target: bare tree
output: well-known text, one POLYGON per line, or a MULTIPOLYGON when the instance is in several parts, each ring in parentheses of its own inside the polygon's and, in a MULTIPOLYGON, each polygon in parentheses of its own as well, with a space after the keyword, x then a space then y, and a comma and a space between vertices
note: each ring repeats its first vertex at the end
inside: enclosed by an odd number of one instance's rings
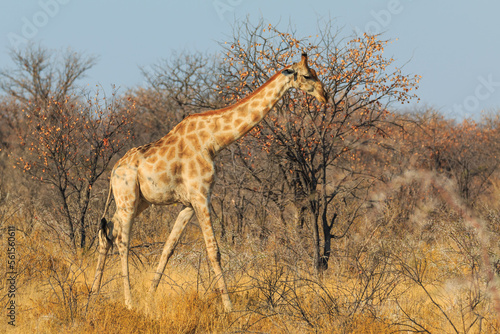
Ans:
POLYGON ((35 104, 46 103, 50 100, 60 101, 64 101, 67 96, 73 95, 75 88, 75 81, 83 77, 87 71, 96 64, 97 58, 93 56, 86 56, 70 50, 63 52, 56 53, 45 48, 31 44, 24 49, 11 51, 11 58, 14 64, 14 68, 0 70, 0 89, 24 103, 31 102, 35 104))

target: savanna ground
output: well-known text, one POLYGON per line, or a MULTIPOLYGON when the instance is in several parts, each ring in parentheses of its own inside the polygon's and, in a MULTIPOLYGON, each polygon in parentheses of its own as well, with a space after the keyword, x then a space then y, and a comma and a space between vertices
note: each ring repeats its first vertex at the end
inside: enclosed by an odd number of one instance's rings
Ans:
POLYGON ((245 22, 235 27, 234 40, 221 43, 221 56, 196 53, 177 54, 143 71, 147 85, 122 93, 83 92, 75 85, 95 63, 97 58, 76 53, 58 53, 35 45, 11 54, 17 67, 1 69, 0 134, 0 179, 1 277, 1 300, 4 307, 0 328, 19 333, 377 333, 496 333, 500 331, 500 175, 497 167, 500 148, 500 114, 492 111, 480 120, 449 121, 430 108, 400 113, 398 105, 416 98, 419 76, 406 74, 382 53, 386 42, 368 35, 342 39, 330 22, 322 27, 317 37, 298 38, 294 31, 280 32, 273 27, 245 22), (114 162, 129 148, 160 138, 189 113, 226 106, 254 90, 278 69, 297 60, 305 49, 332 99, 326 107, 297 92, 290 92, 255 130, 223 152, 217 160, 218 177, 213 193, 213 220, 219 242, 224 270, 235 311, 225 315, 196 220, 192 220, 169 264, 153 301, 146 296, 162 247, 180 207, 150 207, 135 222, 130 254, 132 292, 136 308, 125 309, 119 258, 115 247, 108 259, 100 295, 90 296, 97 256, 96 234, 108 189, 109 172, 114 162), (15 301, 15 326, 9 325, 9 306, 15 301), (15 293, 12 288, 10 271, 15 271, 15 293))

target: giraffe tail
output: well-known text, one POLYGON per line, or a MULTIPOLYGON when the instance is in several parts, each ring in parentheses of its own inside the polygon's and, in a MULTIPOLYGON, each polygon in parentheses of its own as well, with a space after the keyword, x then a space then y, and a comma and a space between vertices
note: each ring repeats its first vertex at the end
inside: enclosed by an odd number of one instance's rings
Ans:
POLYGON ((107 220, 104 218, 102 218, 100 222, 99 231, 98 230, 99 238, 100 242, 102 243, 104 238, 106 241, 106 242, 112 246, 113 244, 112 240, 109 236, 107 224, 107 220))
POLYGON ((108 192, 108 196, 105 205, 104 212, 100 221, 98 234, 99 236, 100 242, 103 242, 103 236, 109 244, 113 245, 113 243, 110 237, 109 236, 108 223, 106 219, 105 218, 106 213, 109 207, 111 200, 112 190, 112 186, 110 181, 110 183, 108 192))

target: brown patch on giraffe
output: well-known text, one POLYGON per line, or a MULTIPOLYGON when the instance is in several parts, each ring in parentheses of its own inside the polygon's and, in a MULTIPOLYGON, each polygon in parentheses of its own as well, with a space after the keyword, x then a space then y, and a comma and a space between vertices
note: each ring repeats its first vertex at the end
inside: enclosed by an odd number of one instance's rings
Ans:
POLYGON ((170 169, 171 175, 176 176, 176 177, 181 175, 182 171, 182 164, 179 162, 174 162, 170 165, 170 169))
POLYGON ((206 120, 200 119, 197 124, 198 124, 197 129, 199 131, 206 128, 207 124, 206 126, 206 120))
POLYGON ((246 119, 249 113, 249 109, 252 109, 248 107, 248 103, 246 106, 245 104, 245 108, 240 108, 237 114, 235 114, 236 118, 239 118, 246 119))
POLYGON ((188 123, 186 132, 189 133, 190 133, 196 130, 197 124, 197 122, 193 120, 192 120, 188 123))
POLYGON ((201 148, 201 144, 199 139, 197 135, 195 134, 191 134, 186 137, 187 139, 195 149, 199 150, 201 148))
POLYGON ((159 181, 165 184, 171 183, 170 182, 171 180, 168 173, 167 172, 163 172, 165 173, 160 174, 159 179, 159 181))
POLYGON ((224 146, 234 141, 234 135, 230 133, 225 133, 227 134, 217 134, 215 137, 216 140, 219 145, 224 146))
POLYGON ((221 120, 222 118, 223 123, 231 123, 233 119, 234 116, 233 113, 227 113, 223 115, 222 116, 221 120))
POLYGON ((170 145, 174 144, 178 141, 179 137, 171 134, 169 134, 163 138, 165 139, 164 144, 165 145, 170 145))
POLYGON ((158 154, 161 156, 165 156, 168 151, 169 147, 170 146, 164 146, 160 148, 159 149, 158 154))
POLYGON ((238 118, 233 122, 235 123, 233 123, 235 127, 239 126, 242 122, 243 123, 244 120, 240 118, 238 118))
POLYGON ((144 158, 147 159, 152 156, 156 155, 158 150, 156 147, 152 147, 148 149, 144 154, 144 158))
POLYGON ((170 147, 166 155, 167 160, 170 161, 175 159, 176 155, 176 148, 177 147, 173 146, 171 147, 170 147))
POLYGON ((162 171, 166 169, 167 165, 167 163, 163 160, 161 160, 157 162, 155 166, 155 171, 162 171))
POLYGON ((255 113, 251 115, 251 119, 253 123, 256 123, 261 120, 261 115, 260 115, 256 113, 255 113))
POLYGON ((178 142, 177 146, 179 153, 179 154, 183 152, 186 146, 186 144, 183 138, 180 138, 179 142, 178 142))
POLYGON ((200 131, 198 134, 198 135, 200 139, 203 143, 207 141, 210 137, 210 136, 209 132, 205 131, 200 131))
POLYGON ((190 160, 188 164, 188 177, 190 178, 194 178, 198 175, 198 171, 197 166, 194 161, 195 160, 190 160))
POLYGON ((247 102, 236 109, 234 115, 237 116, 241 116, 246 114, 249 108, 249 103, 251 102, 247 102))
POLYGON ((210 186, 211 182, 209 183, 203 183, 199 184, 199 192, 205 196, 206 197, 207 197, 210 191, 210 186))
POLYGON ((147 161, 148 163, 155 164, 158 160, 158 155, 152 155, 154 156, 150 156, 147 161))

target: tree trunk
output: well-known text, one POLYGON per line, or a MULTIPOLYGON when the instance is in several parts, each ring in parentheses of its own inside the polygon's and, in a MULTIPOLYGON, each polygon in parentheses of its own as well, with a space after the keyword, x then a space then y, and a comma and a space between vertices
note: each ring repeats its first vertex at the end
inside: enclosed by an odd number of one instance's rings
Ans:
POLYGON ((87 213, 90 201, 91 193, 91 188, 92 190, 93 183, 89 183, 89 184, 85 186, 85 188, 83 196, 83 201, 79 204, 81 205, 80 216, 79 224, 80 234, 80 248, 85 248, 86 244, 86 234, 85 221, 86 213, 87 213))
POLYGON ((311 201, 311 212, 310 212, 313 241, 313 263, 316 273, 320 273, 322 270, 322 258, 320 242, 319 227, 319 217, 317 213, 315 201, 311 201))
POLYGON ((61 194, 63 202, 63 206, 64 212, 66 216, 66 219, 69 231, 69 235, 70 241, 75 249, 76 249, 76 244, 74 227, 72 219, 67 202, 67 199, 64 192, 61 192, 61 194))
MULTIPOLYGON (((331 251, 331 230, 336 216, 335 215, 332 221, 332 224, 328 224, 328 206, 329 204, 326 187, 327 183, 327 167, 326 156, 323 155, 322 158, 323 158, 321 171, 322 189, 322 197, 321 199, 322 205, 321 222, 324 241, 323 253, 318 264, 318 269, 320 272, 328 270, 328 262, 330 257, 331 251)), ((323 152, 327 151, 327 146, 322 136, 322 146, 323 152)))
POLYGON ((331 238, 332 240, 331 232, 334 222, 337 216, 335 213, 331 224, 328 223, 327 214, 327 208, 325 207, 322 214, 322 226, 324 241, 323 253, 320 259, 320 266, 319 270, 324 271, 328 269, 328 265, 329 259, 331 255, 331 238))
POLYGON ((85 248, 86 242, 86 237, 85 220, 85 215, 83 215, 80 220, 80 248, 85 248))

